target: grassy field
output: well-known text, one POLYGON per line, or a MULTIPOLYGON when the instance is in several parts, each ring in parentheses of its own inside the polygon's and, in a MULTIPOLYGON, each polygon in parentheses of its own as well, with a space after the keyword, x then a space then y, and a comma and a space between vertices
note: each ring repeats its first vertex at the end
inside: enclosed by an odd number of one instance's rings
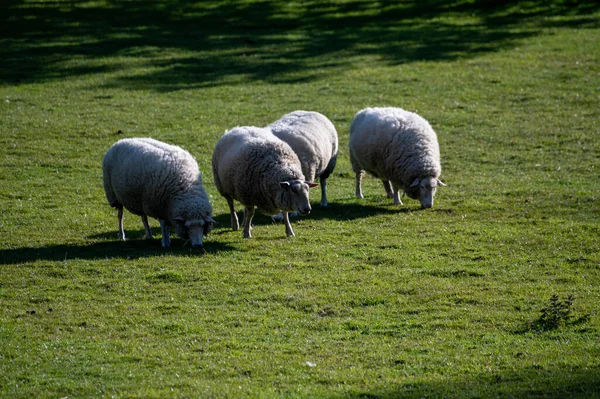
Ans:
MULTIPOLYGON (((167 397, 353 398, 600 397, 600 3, 591 0, 529 1, 438 0, 393 2, 357 0, 313 1, 55 1, 11 0, 0 4, 0 398, 167 397), (252 240, 230 230, 226 203, 214 188, 210 165, 213 146, 224 131, 238 125, 263 126, 296 109, 320 111, 337 126, 340 142, 338 165, 329 183, 330 208, 319 208, 319 189, 313 190, 313 213, 292 221, 296 237, 286 239, 284 227, 265 216, 256 217, 252 240), (207 240, 205 254, 192 253, 189 243, 175 237, 172 249, 162 250, 159 240, 147 241, 139 218, 126 213, 127 242, 116 241, 117 213, 105 202, 100 164, 104 153, 118 138, 148 136, 187 148, 198 159, 219 225, 207 240), (433 209, 423 211, 413 199, 394 207, 375 178, 365 178, 365 200, 354 199, 354 181, 347 150, 349 125, 356 112, 368 106, 398 106, 426 117, 439 135, 444 182, 433 209)), ((157 221, 150 221, 156 236, 161 236, 157 221)))

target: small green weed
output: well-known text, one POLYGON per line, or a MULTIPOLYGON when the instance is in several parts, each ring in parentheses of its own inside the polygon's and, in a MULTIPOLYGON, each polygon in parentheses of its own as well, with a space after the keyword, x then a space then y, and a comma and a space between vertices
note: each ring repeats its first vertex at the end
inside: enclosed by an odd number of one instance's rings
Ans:
POLYGON ((561 300, 557 294, 553 294, 551 297, 547 306, 541 309, 541 314, 536 323, 545 330, 549 330, 556 329, 563 325, 569 324, 573 319, 573 314, 572 307, 574 299, 574 294, 569 294, 565 300, 561 300))
POLYGON ((530 330, 541 332, 555 330, 561 327, 571 326, 587 322, 590 318, 589 314, 576 318, 573 311, 573 303, 576 297, 572 294, 568 294, 564 300, 561 300, 558 294, 553 294, 549 300, 546 306, 541 309, 539 318, 532 323, 530 330))

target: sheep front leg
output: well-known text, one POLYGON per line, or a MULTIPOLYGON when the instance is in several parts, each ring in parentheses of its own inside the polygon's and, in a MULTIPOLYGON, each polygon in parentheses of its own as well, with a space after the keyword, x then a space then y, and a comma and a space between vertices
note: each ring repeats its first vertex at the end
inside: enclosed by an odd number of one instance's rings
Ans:
POLYGON ((362 179, 364 175, 364 171, 360 171, 356 173, 356 186, 355 190, 356 198, 362 199, 363 198, 364 198, 362 191, 361 186, 362 179))
POLYGON ((398 187, 394 187, 394 191, 393 195, 394 201, 394 205, 403 205, 403 204, 400 198, 399 191, 398 187))
POLYGON ((171 243, 170 235, 170 231, 165 220, 160 220, 161 231, 162 235, 161 243, 163 248, 167 248, 170 247, 171 243))
POLYGON ((231 224, 232 230, 237 231, 239 228, 239 223, 237 215, 235 211, 233 199, 230 197, 226 197, 227 202, 229 207, 231 218, 231 224))
POLYGON ((395 198, 395 192, 397 192, 397 190, 392 189, 392 186, 390 181, 386 180, 382 180, 383 185, 387 196, 387 198, 395 198))
POLYGON ((252 227, 251 224, 254 213, 254 206, 246 206, 244 212, 243 236, 245 238, 251 238, 251 231, 252 227))
POLYGON ((123 220, 124 212, 123 207, 119 207, 121 208, 118 208, 118 237, 120 240, 125 241, 126 240, 125 235, 123 224, 123 220))
POLYGON ((289 213, 287 212, 283 212, 284 217, 284 221, 286 230, 286 237, 295 236, 294 232, 293 232, 289 218, 289 213))
POLYGON ((149 225, 147 216, 146 215, 142 215, 144 216, 141 216, 142 222, 144 226, 145 229, 146 239, 152 239, 153 237, 152 232, 149 225))
POLYGON ((322 194, 321 201, 321 206, 323 207, 327 207, 328 205, 328 203, 326 193, 327 189, 326 180, 328 179, 320 177, 321 192, 321 196, 322 194))

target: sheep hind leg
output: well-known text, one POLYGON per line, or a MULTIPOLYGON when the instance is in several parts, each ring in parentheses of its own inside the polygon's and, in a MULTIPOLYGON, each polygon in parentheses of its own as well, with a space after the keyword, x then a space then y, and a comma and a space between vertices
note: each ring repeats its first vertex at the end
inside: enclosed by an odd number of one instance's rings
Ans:
POLYGON ((231 218, 231 224, 232 230, 237 231, 239 228, 239 221, 237 215, 235 211, 233 199, 230 197, 226 197, 227 202, 229 207, 231 218))
POLYGON ((387 196, 387 198, 395 198, 395 192, 397 192, 398 191, 393 189, 390 181, 386 180, 382 180, 383 185, 387 196))
POLYGON ((293 236, 291 237, 295 236, 294 232, 293 232, 289 218, 289 213, 287 212, 283 212, 285 225, 286 231, 286 236, 288 237, 293 236))
POLYGON ((244 212, 243 233, 243 237, 246 238, 251 238, 251 231, 252 227, 251 225, 252 219, 254 215, 254 206, 246 206, 244 212))
POLYGON ((363 176, 364 176, 364 171, 360 170, 362 171, 356 172, 356 176, 355 181, 356 181, 355 188, 355 192, 356 198, 363 199, 364 197, 362 191, 361 185, 363 176))
POLYGON ((147 216, 146 215, 142 215, 144 216, 141 216, 142 222, 143 224, 145 229, 146 239, 153 239, 153 237, 151 229, 149 225, 147 216))
POLYGON ((123 207, 119 207, 118 210, 118 238, 123 241, 125 241, 126 240, 125 235, 123 224, 123 220, 124 212, 123 207))

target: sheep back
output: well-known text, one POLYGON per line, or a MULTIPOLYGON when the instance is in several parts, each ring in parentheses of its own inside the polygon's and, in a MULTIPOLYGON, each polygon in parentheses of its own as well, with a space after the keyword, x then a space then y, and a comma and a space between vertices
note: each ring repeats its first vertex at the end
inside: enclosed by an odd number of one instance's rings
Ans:
POLYGON ((318 112, 306 111, 295 111, 284 116, 268 126, 274 135, 288 144, 298 156, 301 163, 304 176, 307 180, 312 181, 321 176, 327 178, 335 166, 338 149, 338 136, 335 127, 329 119, 318 112))
POLYGON ((416 178, 432 177, 437 179, 441 173, 439 146, 436 134, 427 121, 419 115, 399 108, 386 107, 384 108, 367 108, 357 113, 351 125, 349 142, 350 158, 354 172, 358 173, 363 170, 382 180, 388 180, 408 193, 416 189, 409 187, 416 178))
POLYGON ((261 212, 271 215, 285 209, 281 198, 284 192, 279 183, 294 180, 304 180, 300 161, 290 146, 273 135, 269 129, 245 126, 247 127, 237 127, 225 133, 218 142, 213 153, 212 164, 215 185, 220 194, 225 197, 234 199, 246 206, 257 206, 261 212))
POLYGON ((172 226, 175 218, 181 218, 185 220, 204 219, 212 214, 212 208, 202 184, 202 177, 196 161, 188 152, 179 147, 148 138, 134 138, 118 140, 106 153, 103 162, 103 173, 105 193, 109 204, 114 207, 122 206, 134 214, 150 216, 165 221, 172 226))

